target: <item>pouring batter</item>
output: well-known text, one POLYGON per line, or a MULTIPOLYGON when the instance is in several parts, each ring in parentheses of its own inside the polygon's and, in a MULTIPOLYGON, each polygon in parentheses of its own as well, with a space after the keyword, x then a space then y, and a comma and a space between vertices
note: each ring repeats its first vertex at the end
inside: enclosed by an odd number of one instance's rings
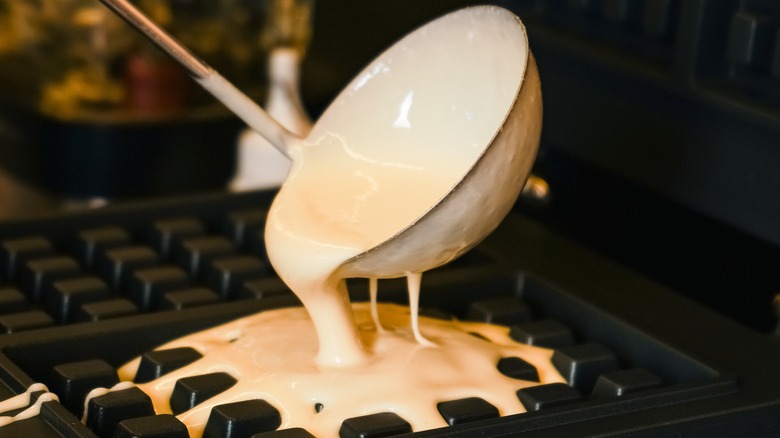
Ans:
MULTIPOLYGON (((237 90, 208 68, 196 64, 197 80, 293 160, 291 172, 269 211, 265 237, 270 260, 280 276, 302 301, 306 309, 287 309, 263 313, 162 346, 194 346, 205 357, 188 366, 139 387, 154 399, 156 413, 170 412, 169 398, 178 378, 225 371, 238 381, 232 388, 179 415, 194 437, 200 434, 214 405, 261 397, 281 411, 282 428, 301 426, 322 437, 335 436, 342 419, 379 412, 397 412, 417 431, 447 424, 436 411, 438 402, 467 397, 480 397, 494 405, 502 416, 524 411, 515 391, 533 384, 564 381, 548 362, 552 351, 516 344, 507 337, 508 328, 417 318, 416 305, 421 273, 457 257, 488 234, 506 214, 519 193, 535 156, 541 123, 539 83, 522 24, 511 13, 496 7, 475 7, 452 13, 410 34, 368 66, 335 100, 305 139, 297 140, 257 111, 237 90), (351 306, 344 279, 355 276, 390 277, 405 273, 409 276, 413 310, 380 305, 373 319, 367 305, 351 306), (536 366, 541 382, 520 381, 503 375, 495 365, 506 355, 523 359, 536 366)), ((123 380, 133 380, 137 360, 120 370, 123 380)))

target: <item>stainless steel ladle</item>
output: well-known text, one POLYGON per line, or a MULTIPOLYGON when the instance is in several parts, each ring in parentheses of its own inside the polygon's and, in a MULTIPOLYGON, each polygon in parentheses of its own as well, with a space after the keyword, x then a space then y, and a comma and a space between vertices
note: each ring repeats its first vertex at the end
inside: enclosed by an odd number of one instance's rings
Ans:
MULTIPOLYGON (((482 29, 500 27, 496 35, 505 38, 507 34, 518 35, 510 43, 524 46, 524 68, 516 78, 513 101, 501 120, 497 120, 492 137, 484 139, 481 151, 464 177, 424 214, 385 241, 343 263, 338 272, 343 278, 355 277, 393 278, 431 269, 451 261, 477 244, 496 228, 513 206, 528 177, 538 149, 542 120, 541 88, 535 61, 529 49, 525 30, 520 20, 508 11, 494 6, 477 6, 463 9, 444 16, 439 20, 457 20, 459 32, 478 32, 482 29), (461 29, 463 23, 480 23, 473 29, 461 29)), ((156 25, 126 0, 100 0, 106 5, 186 68, 191 76, 284 155, 289 157, 289 149, 302 140, 281 126, 249 98, 156 25)), ((415 32, 427 32, 425 26, 415 32)), ((440 158, 445 163, 448 157, 444 156, 440 158)))

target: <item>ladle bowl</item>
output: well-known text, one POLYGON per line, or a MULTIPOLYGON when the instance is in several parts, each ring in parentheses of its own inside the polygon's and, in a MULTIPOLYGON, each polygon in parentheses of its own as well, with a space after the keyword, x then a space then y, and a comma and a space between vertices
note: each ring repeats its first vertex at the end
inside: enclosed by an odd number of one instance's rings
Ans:
MULTIPOLYGON (((447 173, 453 182, 450 190, 443 193, 437 203, 389 239, 345 262, 339 270, 339 278, 362 277, 393 278, 434 268, 453 260, 473 247, 493 231, 510 211, 530 173, 538 149, 542 123, 541 87, 536 65, 529 48, 525 29, 520 20, 509 11, 494 6, 476 6, 455 11, 429 23, 413 32, 388 49, 363 70, 324 113, 318 124, 346 139, 357 152, 373 159, 424 167, 426 172, 447 173), (370 137, 391 138, 382 142, 371 142, 370 137), (376 146, 392 144, 392 148, 376 146)), ((318 134, 316 125, 309 138, 318 134)))

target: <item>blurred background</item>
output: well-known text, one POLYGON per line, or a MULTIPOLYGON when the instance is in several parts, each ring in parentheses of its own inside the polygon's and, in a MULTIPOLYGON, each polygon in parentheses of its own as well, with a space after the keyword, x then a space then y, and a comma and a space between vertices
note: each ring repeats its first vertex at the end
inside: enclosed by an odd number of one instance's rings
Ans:
MULTIPOLYGON (((244 125, 190 79, 182 69, 96 0, 0 0, 0 163, 6 175, 4 214, 29 213, 31 209, 70 208, 98 205, 132 199, 225 189, 235 169, 237 138, 244 125), (23 187, 17 196, 8 185, 14 179, 23 187), (35 192, 41 195, 38 205, 29 197, 35 192), (22 203, 18 209, 11 204, 22 203)), ((268 90, 267 72, 269 55, 275 48, 287 47, 303 56, 311 35, 312 0, 140 0, 134 3, 181 42, 255 100, 263 104, 268 90)))
MULTIPOLYGON (((599 252, 752 327, 765 331, 774 326, 771 301, 780 288, 780 4, 772 0, 444 0, 373 2, 350 0, 139 0, 135 2, 196 53, 260 103, 270 101, 269 59, 277 48, 291 48, 298 54, 286 76, 294 91, 282 96, 301 103, 287 110, 294 118, 315 120, 346 83, 379 52, 412 29, 448 11, 478 2, 506 6, 523 19, 541 74, 545 113, 542 146, 534 171, 550 187, 547 196, 522 198, 516 210, 599 252)), ((116 202, 231 190, 242 164, 242 147, 252 143, 240 122, 95 0, 0 0, 0 204, 4 217, 98 206, 116 202)), ((277 156, 256 155, 268 173, 285 165, 277 156)))

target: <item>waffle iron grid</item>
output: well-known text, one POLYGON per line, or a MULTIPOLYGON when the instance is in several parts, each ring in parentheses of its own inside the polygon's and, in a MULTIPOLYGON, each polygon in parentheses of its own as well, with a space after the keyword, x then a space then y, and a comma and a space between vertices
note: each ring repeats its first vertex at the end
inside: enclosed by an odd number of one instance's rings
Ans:
MULTIPOLYGON (((413 436, 502 436, 521 433, 525 436, 589 436, 598 435, 663 436, 685 430, 706 431, 713 436, 738 436, 741 431, 757 437, 777 430, 779 379, 772 371, 780 362, 780 342, 774 337, 754 333, 604 261, 563 240, 524 218, 511 216, 493 236, 459 261, 424 275, 421 306, 429 312, 505 323, 521 334, 524 328, 555 326, 571 333, 570 341, 555 347, 560 367, 579 396, 551 404, 550 394, 529 394, 523 403, 539 401, 538 410, 518 415, 461 422, 445 428, 414 433, 413 436), (609 354, 617 366, 588 372, 588 353, 594 351, 609 354), (655 383, 622 393, 615 381, 637 375, 655 383), (762 358, 740 356, 744 351, 760 349, 762 358), (522 318, 510 311, 516 305, 528 311, 522 318), (715 347, 713 340, 722 340, 723 347, 715 347), (625 283, 635 289, 620 290, 625 283), (641 308, 646 299, 653 306, 641 308)), ((297 299, 280 285, 270 270, 255 277, 235 277, 254 282, 255 288, 232 284, 223 290, 206 276, 194 276, 188 287, 215 290, 218 299, 200 306, 168 311, 158 302, 148 306, 152 310, 93 322, 69 322, 0 336, 0 399, 20 393, 36 381, 53 388, 53 368, 92 359, 115 367, 171 339, 258 311, 297 304, 297 299)), ((251 211, 268 204, 272 193, 260 192, 140 204, 0 226, 2 242, 38 235, 50 240, 56 256, 70 255, 83 265, 81 275, 100 275, 100 270, 90 271, 80 253, 74 253, 73 237, 81 231, 120 226, 133 237, 122 245, 150 244, 161 256, 160 264, 186 268, 170 249, 167 254, 158 238, 149 238, 152 224, 186 217, 203 225, 203 234, 231 239, 236 247, 230 257, 256 254, 261 241, 237 243, 232 228, 223 226, 232 213, 251 211)), ((77 420, 77 414, 55 402, 48 402, 39 417, 0 428, 0 436, 83 437, 95 435, 77 420)), ((405 283, 391 280, 380 282, 380 299, 405 304, 405 283)), ((126 286, 111 291, 109 297, 126 299, 144 311, 143 301, 126 286)), ((354 300, 367 300, 366 281, 351 281, 350 292, 354 300)), ((51 314, 53 307, 47 303, 50 291, 42 288, 44 298, 28 307, 51 314)), ((29 284, 18 287, 29 298, 31 294, 29 284)), ((16 285, 6 276, 4 287, 16 285)), ((180 245, 185 237, 173 235, 180 245)), ((131 276, 123 284, 134 284, 131 276)))

